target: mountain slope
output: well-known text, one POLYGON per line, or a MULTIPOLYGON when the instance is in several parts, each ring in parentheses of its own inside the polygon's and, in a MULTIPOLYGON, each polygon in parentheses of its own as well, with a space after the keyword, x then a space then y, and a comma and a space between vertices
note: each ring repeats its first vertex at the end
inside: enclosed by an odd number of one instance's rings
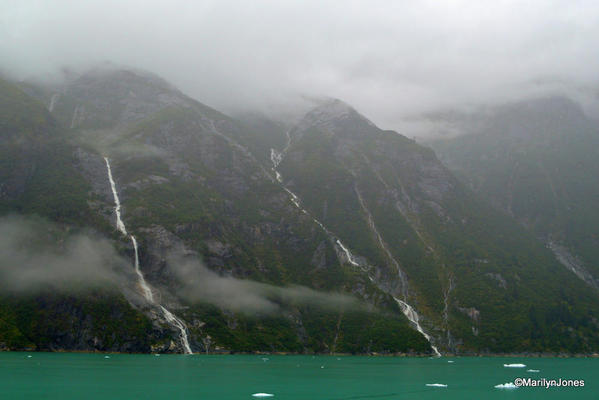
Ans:
MULTIPOLYGON (((75 159, 72 164, 88 183, 91 197, 88 204, 93 214, 102 217, 101 225, 109 224, 109 229, 103 231, 117 239, 118 246, 132 261, 136 252, 130 239, 115 232, 114 200, 107 173, 105 157, 109 159, 128 234, 135 235, 139 248, 140 270, 159 304, 169 309, 185 323, 193 351, 263 351, 428 352, 430 348, 426 340, 410 327, 393 300, 368 282, 367 278, 341 263, 335 247, 317 225, 294 207, 286 193, 243 143, 246 128, 230 118, 185 96, 151 76, 118 70, 114 71, 94 71, 69 81, 55 93, 45 90, 33 90, 66 128, 75 159), (335 296, 295 287, 299 284, 326 292, 343 293, 364 299, 370 304, 349 309, 335 296), (263 282, 262 287, 239 279, 248 279, 263 282), (223 288, 215 291, 207 281, 223 288)), ((181 350, 177 329, 168 326, 158 307, 144 302, 139 293, 125 292, 130 303, 136 306, 174 341, 168 349, 157 342, 152 345, 161 352, 181 350)))
MULTIPOLYGON (((94 226, 100 229, 109 227, 88 206, 90 187, 74 165, 73 147, 66 142, 66 134, 41 103, 27 95, 15 85, 5 81, 0 81, 0 107, 2 114, 0 125, 0 217, 7 214, 36 215, 53 220, 58 224, 34 223, 34 228, 49 237, 53 251, 59 254, 65 250, 65 238, 80 230, 84 226, 94 226)), ((0 263, 0 348, 49 350, 65 348, 86 350, 93 344, 94 348, 106 351, 150 351, 150 340, 161 340, 159 332, 154 331, 148 319, 128 303, 119 291, 99 285, 83 292, 73 293, 68 291, 56 292, 51 285, 43 285, 35 291, 19 288, 19 283, 13 280, 15 268, 27 274, 27 261, 35 254, 38 241, 29 236, 26 243, 31 252, 16 264, 10 254, 16 249, 8 244, 30 221, 20 221, 13 227, 13 219, 0 218, 3 237, 1 241, 3 257, 0 263)), ((49 263, 48 258, 39 258, 43 264, 49 263)))
POLYGON ((597 178, 599 171, 599 128, 585 116, 580 107, 569 99, 559 97, 533 100, 499 107, 487 111, 476 118, 463 119, 458 116, 454 123, 464 135, 448 140, 439 140, 431 143, 444 161, 462 177, 473 189, 487 198, 497 207, 517 219, 544 242, 564 265, 592 287, 599 290, 599 230, 599 185, 597 178))
MULTIPOLYGON (((102 335, 115 328, 107 322, 123 314, 122 332, 134 332, 135 339, 124 337, 108 348, 129 351, 181 352, 188 341, 193 351, 384 352, 431 352, 433 344, 448 352, 591 352, 598 348, 597 321, 599 306, 591 288, 580 288, 577 278, 558 264, 552 254, 524 229, 480 200, 440 163, 433 152, 396 133, 381 130, 349 106, 337 100, 315 107, 292 129, 265 120, 243 124, 182 94, 160 79, 144 72, 113 70, 93 70, 53 88, 22 85, 27 103, 36 104, 35 112, 25 111, 23 117, 41 115, 55 126, 59 141, 34 154, 23 153, 23 172, 12 180, 23 187, 3 204, 3 213, 36 213, 56 222, 64 237, 75 228, 89 227, 101 237, 91 240, 112 255, 113 300, 102 304, 118 304, 124 311, 92 314, 76 300, 96 292, 82 286, 64 309, 49 299, 47 306, 9 293, 3 302, 7 320, 15 321, 14 304, 26 304, 31 313, 22 313, 20 329, 39 348, 106 349, 105 341, 62 342, 60 337, 80 335, 76 325, 54 328, 51 315, 75 314, 79 318, 105 321, 102 335), (56 180, 44 179, 43 195, 58 203, 64 195, 78 199, 76 204, 65 203, 66 216, 34 208, 25 209, 22 194, 37 186, 25 179, 28 165, 46 157, 61 173, 56 180), (32 335, 34 325, 44 327, 45 335, 32 335), (79 182, 74 186, 61 184, 68 177, 79 182), (54 157, 58 147, 65 157, 54 157)), ((24 342, 14 339, 10 348, 22 348, 24 342)), ((6 129, 5 137, 22 137, 6 129)), ((52 297, 38 291, 41 302, 52 297)), ((0 173, 10 176, 8 163, 0 173)), ((30 196, 39 202, 42 194, 30 196)))
POLYGON ((423 324, 444 347, 452 350, 501 352, 558 350, 567 347, 581 349, 597 344, 593 333, 581 325, 591 324, 597 309, 597 299, 591 291, 579 288, 578 281, 560 266, 548 251, 528 233, 481 201, 453 177, 436 158, 433 152, 394 132, 379 129, 349 106, 339 101, 332 101, 314 109, 290 133, 291 141, 278 167, 284 184, 300 198, 302 206, 334 233, 358 256, 362 257, 361 263, 383 290, 414 305, 424 316, 423 324))

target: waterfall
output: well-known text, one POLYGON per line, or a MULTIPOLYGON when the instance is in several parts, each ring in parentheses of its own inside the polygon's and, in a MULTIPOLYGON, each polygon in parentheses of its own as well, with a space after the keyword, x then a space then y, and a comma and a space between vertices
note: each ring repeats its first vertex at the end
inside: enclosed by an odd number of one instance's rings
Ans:
POLYGON ((139 284, 142 290, 142 294, 147 301, 151 303, 154 303, 153 295, 151 290, 147 284, 143 275, 139 267, 139 260, 138 247, 136 239, 132 234, 130 237, 134 247, 135 255, 135 271, 138 277, 139 284))
POLYGON ((134 262, 135 271, 138 277, 138 282, 143 296, 150 304, 158 306, 168 324, 179 330, 181 343, 185 354, 193 354, 189 343, 186 326, 184 322, 173 314, 163 306, 155 301, 152 291, 146 281, 140 268, 138 245, 135 236, 128 234, 120 213, 121 205, 116 188, 116 185, 112 175, 109 159, 104 157, 107 169, 107 172, 115 204, 115 212, 117 220, 117 230, 121 232, 124 236, 129 236, 134 248, 135 257, 134 262))
MULTIPOLYGON (((291 143, 291 138, 288 131, 287 133, 288 140, 286 148, 281 152, 271 149, 271 161, 273 165, 272 169, 275 173, 278 181, 283 189, 289 194, 291 202, 303 213, 310 216, 325 232, 333 241, 350 264, 354 266, 359 267, 367 273, 367 268, 362 264, 360 264, 350 250, 321 223, 318 219, 314 217, 305 209, 301 206, 299 197, 284 185, 281 175, 277 170, 278 165, 281 163, 291 143)), ((442 356, 437 347, 432 344, 431 337, 424 331, 419 322, 419 316, 415 310, 406 302, 393 297, 399 305, 402 312, 418 332, 422 334, 429 343, 436 356, 442 356)), ((367 213, 369 220, 369 226, 377 236, 379 243, 395 265, 398 271, 402 286, 402 293, 405 299, 407 291, 407 279, 404 274, 399 265, 385 245, 379 233, 374 224, 371 214, 366 208, 365 204, 358 190, 356 190, 361 205, 367 213)), ((368 273, 368 279, 375 284, 375 280, 368 273)))
POLYGON ((164 307, 160 304, 159 306, 166 320, 172 325, 178 328, 180 332, 180 337, 184 350, 186 354, 193 354, 189 344, 186 328, 184 322, 174 315, 164 307))
MULTIPOLYGON (((278 182, 286 193, 289 195, 291 201, 294 205, 297 208, 304 214, 310 216, 315 223, 329 236, 348 262, 354 266, 363 267, 357 261, 348 248, 334 235, 325 227, 323 223, 309 213, 306 209, 301 206, 299 197, 284 185, 281 174, 276 169, 281 162, 289 147, 291 142, 291 138, 288 130, 287 134, 288 142, 283 152, 279 152, 271 148, 271 161, 273 165, 272 169, 275 173, 278 182)), ((372 279, 369 275, 369 278, 372 282, 372 279)))
POLYGON ((48 108, 48 110, 50 113, 53 112, 54 107, 57 100, 59 96, 59 93, 54 93, 56 94, 52 95, 48 108))
POLYGON ((76 124, 78 123, 78 119, 80 119, 81 107, 78 105, 77 105, 74 110, 71 123, 70 126, 71 129, 75 128, 76 124))
POLYGON ((117 228, 123 235, 127 236, 128 234, 126 230, 125 226, 121 218, 121 206, 117 191, 115 182, 112 175, 109 159, 106 157, 104 157, 105 162, 107 167, 108 175, 109 180, 115 204, 115 212, 117 220, 117 228))
POLYGON ((424 331, 419 322, 419 316, 416 312, 410 305, 403 301, 395 297, 393 297, 400 307, 400 308, 403 313, 408 319, 416 329, 416 330, 422 334, 429 343, 434 352, 436 356, 441 357, 441 353, 438 351, 437 347, 432 344, 430 336, 424 331))
POLYGON ((348 260, 351 264, 355 266, 359 266, 359 263, 356 262, 354 257, 351 253, 342 243, 338 238, 336 241, 336 242, 339 246, 346 256, 348 260))

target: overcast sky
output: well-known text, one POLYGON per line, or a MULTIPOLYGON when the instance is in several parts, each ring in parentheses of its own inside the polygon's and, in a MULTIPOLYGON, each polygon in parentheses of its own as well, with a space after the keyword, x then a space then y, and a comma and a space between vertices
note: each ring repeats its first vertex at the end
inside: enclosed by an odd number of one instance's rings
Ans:
POLYGON ((163 76, 186 93, 207 104, 228 112, 246 105, 263 107, 292 94, 323 95, 340 98, 350 103, 381 127, 402 130, 405 117, 441 108, 466 106, 528 96, 538 92, 568 90, 593 98, 599 85, 599 1, 551 0, 521 1, 324 1, 149 1, 63 1, 0 0, 0 67, 24 77, 49 73, 64 65, 80 66, 107 61, 146 69, 163 76))

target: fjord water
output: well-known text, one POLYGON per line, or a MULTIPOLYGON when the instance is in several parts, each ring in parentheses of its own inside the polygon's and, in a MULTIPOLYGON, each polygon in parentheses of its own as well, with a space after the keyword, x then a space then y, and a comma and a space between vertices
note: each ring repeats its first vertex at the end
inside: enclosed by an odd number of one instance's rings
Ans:
POLYGON ((346 356, 222 355, 147 355, 60 353, 0 353, 0 399, 162 399, 254 399, 253 393, 272 393, 275 400, 322 399, 499 399, 599 399, 599 359, 585 358, 568 359, 546 358, 418 358, 346 356), (550 379, 567 378, 586 380, 583 388, 521 388, 510 390, 494 389, 495 385, 511 381, 524 375, 550 379), (525 363, 527 368, 504 368, 503 363, 525 363), (448 387, 430 387, 425 384, 445 383, 448 387), (537 369, 539 373, 528 373, 526 369, 537 369))

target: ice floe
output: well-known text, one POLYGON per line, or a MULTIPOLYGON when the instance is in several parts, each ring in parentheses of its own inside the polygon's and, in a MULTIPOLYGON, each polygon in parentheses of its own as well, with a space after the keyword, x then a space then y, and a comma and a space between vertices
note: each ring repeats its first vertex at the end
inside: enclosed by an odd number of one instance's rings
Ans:
POLYGON ((517 363, 514 363, 510 364, 503 364, 504 367, 509 368, 525 368, 526 366, 525 364, 517 363))
POLYGON ((274 394, 266 393, 255 393, 251 395, 253 396, 251 397, 256 397, 260 398, 265 397, 274 397, 274 394))
POLYGON ((427 383, 426 386, 429 387, 441 387, 445 388, 449 386, 447 384, 435 383, 427 383))
POLYGON ((494 387, 498 389, 515 389, 518 387, 512 382, 507 382, 507 383, 495 385, 494 387))
POLYGON ((540 370, 534 369, 528 369, 527 372, 537 373, 541 371, 540 370))

